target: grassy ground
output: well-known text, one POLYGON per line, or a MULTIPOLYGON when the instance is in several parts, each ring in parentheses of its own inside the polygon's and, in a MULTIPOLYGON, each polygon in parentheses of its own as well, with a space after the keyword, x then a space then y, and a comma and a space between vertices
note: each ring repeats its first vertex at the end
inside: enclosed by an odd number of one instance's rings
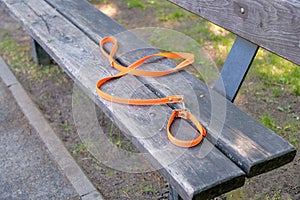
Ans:
MULTIPOLYGON (((300 90, 300 67, 293 64, 265 50, 260 49, 242 88, 237 99, 237 104, 266 126, 288 140, 299 149, 300 127, 300 112, 299 108, 300 90), (251 102, 246 104, 243 102, 251 102)), ((157 26, 171 28, 180 31, 196 40, 211 56, 220 69, 223 64, 234 40, 235 36, 227 31, 210 23, 205 21, 194 15, 165 1, 153 0, 127 0, 122 2, 128 9, 132 9, 136 13, 146 12, 151 14, 153 21, 148 23, 156 24, 157 26)), ((3 39, 0 42, 0 50, 1 54, 11 67, 16 74, 27 74, 30 81, 35 82, 55 79, 58 86, 69 81, 63 77, 63 71, 57 66, 48 66, 38 67, 33 63, 29 46, 19 43, 10 37, 11 33, 8 29, 3 29, 1 34, 3 39)), ((226 199, 248 199, 249 191, 247 188, 251 183, 251 179, 242 189, 226 194, 226 199)), ((254 194, 254 199, 289 199, 282 195, 280 190, 276 190, 271 193, 254 194)), ((121 23, 129 28, 137 28, 142 26, 141 22, 128 19, 121 14, 115 18, 121 23)), ((121 6, 114 1, 100 0, 90 0, 90 2, 98 5, 107 4, 117 8, 121 6)), ((81 143, 73 148, 72 153, 86 152, 86 149, 81 143)), ((120 145, 122 143, 119 131, 114 131, 116 136, 112 138, 116 145, 120 145)), ((148 192, 155 191, 154 185, 146 185, 142 187, 143 192, 148 192)), ((60 125, 67 131, 70 131, 69 124, 66 122, 60 125)), ((113 125, 109 134, 113 134, 113 125)), ((125 194, 130 192, 123 188, 125 194)))

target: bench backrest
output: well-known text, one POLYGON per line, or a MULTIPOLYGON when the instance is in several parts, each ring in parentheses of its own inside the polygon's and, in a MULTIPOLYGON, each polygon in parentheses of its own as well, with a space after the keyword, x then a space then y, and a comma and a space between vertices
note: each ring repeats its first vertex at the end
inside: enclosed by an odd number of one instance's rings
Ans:
POLYGON ((219 26, 224 28, 237 35, 282 57, 295 63, 295 64, 300 65, 300 1, 294 0, 224 0, 215 1, 201 0, 168 0, 171 2, 184 8, 189 11, 194 13, 210 21, 219 26))

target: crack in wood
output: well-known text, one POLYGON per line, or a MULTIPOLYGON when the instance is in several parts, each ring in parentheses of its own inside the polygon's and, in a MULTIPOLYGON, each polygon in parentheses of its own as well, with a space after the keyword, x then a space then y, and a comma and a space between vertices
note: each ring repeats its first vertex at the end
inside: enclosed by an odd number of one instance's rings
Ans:
POLYGON ((22 1, 35 15, 39 16, 42 21, 46 27, 48 33, 50 34, 50 29, 49 25, 47 21, 43 15, 41 15, 35 11, 36 10, 32 8, 27 2, 23 1, 22 1))

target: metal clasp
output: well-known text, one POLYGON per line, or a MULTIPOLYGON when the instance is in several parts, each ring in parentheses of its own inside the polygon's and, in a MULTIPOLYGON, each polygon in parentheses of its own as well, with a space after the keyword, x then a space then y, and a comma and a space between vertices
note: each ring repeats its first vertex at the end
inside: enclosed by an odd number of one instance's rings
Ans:
POLYGON ((185 102, 183 101, 181 102, 182 110, 186 110, 185 102))
POLYGON ((181 110, 183 110, 189 112, 190 112, 190 109, 187 108, 184 101, 182 101, 181 103, 180 101, 181 107, 181 109, 175 109, 180 111, 181 110))

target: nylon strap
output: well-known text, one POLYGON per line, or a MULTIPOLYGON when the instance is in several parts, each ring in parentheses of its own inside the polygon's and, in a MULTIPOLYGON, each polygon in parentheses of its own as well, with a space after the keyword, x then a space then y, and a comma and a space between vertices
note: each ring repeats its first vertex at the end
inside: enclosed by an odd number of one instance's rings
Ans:
MULTIPOLYGON (((142 58, 136 61, 127 67, 119 64, 114 58, 115 55, 118 49, 118 44, 116 38, 108 36, 103 38, 100 42, 100 48, 104 56, 108 59, 111 66, 120 71, 118 74, 100 79, 97 83, 96 88, 98 95, 105 99, 116 103, 134 105, 146 105, 169 104, 180 103, 184 102, 184 95, 175 95, 167 96, 163 98, 149 99, 132 99, 119 97, 111 95, 101 90, 101 86, 107 82, 113 79, 119 78, 127 74, 138 76, 150 76, 154 77, 163 76, 172 73, 181 69, 193 63, 194 61, 194 55, 189 53, 177 52, 166 52, 149 55, 142 58), (174 68, 169 70, 163 71, 156 71, 140 70, 136 69, 152 57, 162 57, 174 59, 185 59, 174 68), (112 50, 108 54, 104 48, 104 44, 111 43, 113 44, 112 50)), ((183 109, 179 110, 174 110, 171 115, 169 119, 167 127, 168 137, 172 143, 178 146, 183 147, 191 147, 195 146, 200 143, 204 136, 206 136, 206 131, 193 114, 183 109), (197 128, 199 132, 199 136, 192 140, 179 140, 171 133, 170 129, 173 122, 175 118, 182 118, 191 121, 197 128)))

